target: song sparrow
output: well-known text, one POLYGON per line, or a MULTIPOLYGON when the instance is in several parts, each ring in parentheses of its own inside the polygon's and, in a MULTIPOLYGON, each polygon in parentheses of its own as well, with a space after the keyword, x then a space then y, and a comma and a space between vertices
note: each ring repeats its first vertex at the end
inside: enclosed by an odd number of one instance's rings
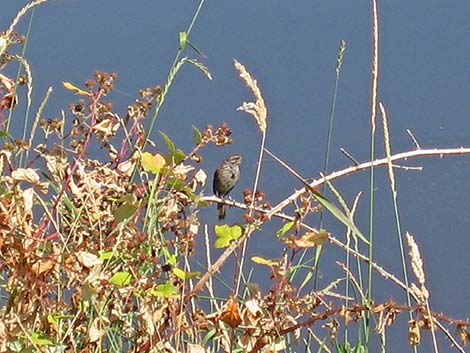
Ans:
MULTIPOLYGON (((214 174, 213 185, 213 190, 215 195, 223 198, 225 196, 229 194, 234 187, 240 176, 239 166, 242 160, 241 156, 237 154, 234 154, 225 159, 216 170, 214 174)), ((224 205, 221 203, 217 205, 218 215, 219 220, 224 219, 225 217, 225 210, 224 205)))

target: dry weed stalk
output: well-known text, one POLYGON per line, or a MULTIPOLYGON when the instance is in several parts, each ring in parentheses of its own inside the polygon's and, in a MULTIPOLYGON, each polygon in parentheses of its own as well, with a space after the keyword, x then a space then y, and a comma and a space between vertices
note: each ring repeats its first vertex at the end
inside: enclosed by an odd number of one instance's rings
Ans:
POLYGON ((421 258, 420 252, 418 246, 413 237, 410 233, 407 233, 406 236, 409 248, 409 254, 411 261, 411 266, 414 274, 420 285, 424 287, 425 283, 425 278, 423 262, 421 258))
MULTIPOLYGON (((252 116, 255 120, 262 135, 257 164, 257 168, 253 184, 253 196, 250 203, 249 214, 245 217, 253 222, 254 208, 258 193, 258 189, 265 144, 266 140, 267 118, 267 109, 259 87, 257 82, 243 65, 235 60, 234 65, 240 76, 252 93, 255 99, 255 102, 245 102, 236 110, 244 112, 252 116)), ((247 244, 248 239, 253 230, 253 225, 248 225, 248 226, 243 237, 241 256, 238 266, 238 277, 234 286, 236 295, 239 293, 240 286, 244 262, 247 244)), ((229 255, 232 253, 226 253, 229 255)))
POLYGON ((423 261, 417 244, 411 234, 407 232, 406 237, 408 244, 412 271, 420 285, 419 289, 414 283, 411 285, 411 289, 415 294, 415 295, 418 300, 418 304, 424 307, 425 312, 422 313, 422 317, 418 320, 410 320, 409 335, 409 341, 413 344, 418 344, 421 336, 420 333, 421 328, 430 329, 433 341, 433 347, 435 352, 438 352, 437 340, 435 335, 436 323, 436 319, 431 311, 429 301, 429 292, 425 285, 425 278, 423 261))
POLYGON ((39 5, 49 0, 36 0, 29 3, 20 10, 15 17, 10 26, 5 33, 5 37, 8 39, 11 35, 13 32, 15 27, 19 21, 26 13, 28 11, 34 7, 39 5))
POLYGON ((264 133, 267 127, 267 109, 256 79, 253 78, 250 73, 246 70, 245 66, 241 64, 235 60, 234 65, 246 85, 252 92, 255 98, 255 102, 245 102, 236 110, 242 111, 253 116, 256 121, 261 132, 264 133))

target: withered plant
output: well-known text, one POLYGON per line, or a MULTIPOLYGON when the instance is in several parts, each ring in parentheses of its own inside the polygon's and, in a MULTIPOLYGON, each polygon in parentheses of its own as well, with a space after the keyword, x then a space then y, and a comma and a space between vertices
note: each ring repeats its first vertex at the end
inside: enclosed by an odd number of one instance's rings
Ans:
MULTIPOLYGON (((379 159, 372 152, 370 160, 330 173, 326 165, 322 174, 313 179, 306 179, 265 147, 268 124, 268 112, 260 86, 245 66, 236 61, 235 68, 254 98, 254 102, 245 102, 237 109, 254 117, 261 136, 257 169, 252 189, 244 189, 244 201, 232 201, 209 195, 207 179, 212 173, 199 167, 208 144, 222 146, 232 143, 231 131, 227 124, 188 129, 194 140, 194 148, 184 152, 164 133, 159 134, 164 144, 158 147, 149 137, 161 107, 176 75, 184 64, 191 64, 211 80, 210 72, 200 61, 180 56, 187 46, 202 54, 188 39, 191 27, 180 35, 180 48, 166 80, 158 86, 141 90, 126 112, 115 112, 108 96, 118 75, 98 71, 82 85, 64 81, 63 88, 78 97, 59 117, 43 117, 43 110, 51 91, 47 92, 34 120, 20 139, 9 135, 10 123, 15 106, 31 103, 32 72, 26 59, 11 52, 25 39, 13 30, 26 11, 48 0, 36 0, 21 9, 9 28, 0 35, 0 279, 0 352, 250 352, 313 351, 315 346, 324 351, 356 352, 369 350, 369 338, 376 334, 382 347, 387 347, 386 333, 397 321, 397 317, 407 315, 408 343, 417 348, 424 333, 429 331, 434 350, 438 351, 437 334, 449 339, 452 347, 461 352, 470 335, 468 321, 452 319, 432 309, 421 252, 413 236, 409 233, 399 238, 408 244, 408 254, 403 244, 403 276, 394 275, 372 260, 373 239, 355 226, 354 217, 360 194, 352 205, 347 205, 332 183, 336 179, 361 170, 385 166, 388 170, 392 194, 396 197, 394 170, 398 161, 418 156, 438 156, 470 153, 468 148, 424 150, 417 145, 415 150, 392 155, 385 106, 377 102, 378 48, 378 18, 375 5, 373 10, 374 39, 371 111, 371 135, 376 133, 376 109, 381 112, 385 152, 385 156, 379 159), (270 205, 259 181, 265 152, 298 179, 298 188, 276 205, 270 205), (341 249, 346 256, 336 262, 345 277, 330 279, 324 289, 316 286, 318 257, 327 245, 341 249), (223 203, 246 211, 236 225, 203 223, 199 209, 215 203, 223 203), (374 300, 364 283, 374 271, 390 285, 404 289, 403 302, 374 300), (248 259, 246 253, 255 232, 279 244, 279 256, 272 259, 255 256, 248 259), (346 227, 346 244, 330 231, 313 227, 308 216, 327 211, 346 227), (14 79, 1 72, 15 62, 24 68, 25 74, 14 79), (257 267, 266 269, 263 286, 250 282, 250 272, 257 267), (272 235, 267 224, 274 218, 283 219, 283 226, 272 235), (26 85, 25 103, 18 98, 20 85, 26 85), (214 284, 216 276, 229 288, 224 290, 214 284), (346 334, 351 326, 357 328, 355 336, 346 334), (335 199, 323 196, 327 186, 335 199), (215 259, 214 248, 222 251, 215 259), (235 259, 235 266, 228 265, 230 259, 235 259), (412 272, 414 281, 407 278, 412 272)), ((346 45, 342 42, 339 49, 336 74, 338 80, 346 45)))

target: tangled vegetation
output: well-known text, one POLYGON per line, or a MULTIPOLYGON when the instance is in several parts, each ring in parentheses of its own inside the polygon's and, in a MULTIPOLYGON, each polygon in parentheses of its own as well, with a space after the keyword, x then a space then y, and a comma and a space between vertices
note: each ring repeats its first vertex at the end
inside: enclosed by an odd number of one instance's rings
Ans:
MULTIPOLYGON (((244 190, 244 201, 238 202, 207 195, 208 173, 198 165, 208 144, 223 146, 232 142, 231 130, 226 123, 216 127, 192 128, 193 148, 189 152, 179 149, 166 134, 160 133, 166 148, 157 148, 148 136, 175 76, 184 64, 192 65, 210 79, 209 70, 196 59, 178 58, 165 82, 158 86, 141 90, 124 114, 113 111, 112 102, 106 100, 118 75, 98 71, 82 85, 65 81, 63 87, 78 97, 60 118, 48 119, 41 116, 47 95, 33 122, 27 140, 10 136, 9 127, 14 109, 19 103, 17 87, 26 86, 26 103, 30 99, 32 73, 25 58, 12 53, 25 39, 13 31, 17 22, 27 11, 47 0, 36 0, 21 10, 10 27, 0 37, 0 130, 2 140, 0 156, 0 352, 251 352, 312 351, 313 344, 322 351, 367 352, 370 335, 375 334, 384 341, 385 333, 396 321, 397 315, 408 315, 408 343, 419 346, 423 331, 430 331, 437 349, 435 334, 442 333, 457 351, 464 351, 460 343, 468 341, 470 321, 452 319, 431 310, 425 275, 419 249, 412 235, 406 233, 409 257, 403 258, 405 271, 413 274, 414 281, 402 279, 388 272, 359 250, 371 247, 370 240, 353 224, 354 207, 347 207, 330 182, 347 174, 381 165, 388 166, 392 189, 394 183, 392 162, 416 156, 470 153, 469 149, 427 150, 418 149, 393 156, 387 148, 385 157, 349 167, 308 182, 264 147, 269 115, 258 83, 241 63, 235 61, 235 67, 244 83, 254 96, 254 101, 242 104, 239 110, 253 117, 261 134, 260 155, 253 188, 244 190), (270 205, 258 187, 264 153, 269 153, 295 176, 304 187, 276 205, 270 205), (304 259, 306 253, 317 259, 325 242, 344 250, 346 260, 337 259, 345 278, 331 279, 329 287, 320 290, 310 285, 317 274, 315 264, 304 259), (246 257, 246 248, 253 233, 264 232, 263 225, 274 217, 284 219, 284 225, 272 238, 280 242, 282 250, 278 258, 246 257), (218 201, 246 210, 238 225, 215 225, 216 240, 210 240, 208 227, 201 222, 198 210, 218 201), (364 265, 407 293, 406 303, 376 302, 365 289, 361 269, 364 265), (328 231, 314 228, 305 221, 308 214, 328 211, 346 227, 349 241, 346 245, 328 231), (249 266, 265 266, 270 289, 266 292, 248 281, 249 266), (220 296, 212 281, 219 272, 232 279, 230 296, 220 296), (7 66, 20 62, 26 73, 14 79, 1 73, 7 66), (352 325, 357 326, 357 337, 341 340, 338 336, 352 325), (336 197, 335 201, 327 199, 320 190, 321 185, 327 185, 336 197), (210 253, 213 248, 222 249, 221 255, 213 260, 210 253), (295 213, 283 213, 286 206, 295 202, 295 213), (236 253, 236 268, 224 265, 236 253), (91 157, 98 146, 102 152, 99 157, 91 157), (340 293, 337 289, 342 282, 347 291, 340 293), (308 270, 306 275, 299 275, 299 269, 308 270)), ((191 44, 185 31, 180 34, 180 53, 191 44)), ((386 113, 383 104, 375 104, 381 112, 387 142, 386 113)), ((340 43, 337 70, 338 76, 346 44, 340 43)))

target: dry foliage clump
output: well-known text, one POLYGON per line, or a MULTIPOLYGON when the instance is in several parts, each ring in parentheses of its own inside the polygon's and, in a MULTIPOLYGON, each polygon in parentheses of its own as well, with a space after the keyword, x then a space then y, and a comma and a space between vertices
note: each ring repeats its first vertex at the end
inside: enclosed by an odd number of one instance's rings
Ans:
MULTIPOLYGON (((0 35, 0 71, 16 60, 26 66, 26 74, 17 81, 0 72, 0 129, 2 140, 0 150, 0 352, 190 352, 277 352, 310 349, 313 340, 326 351, 336 349, 341 352, 364 351, 368 348, 360 343, 340 343, 339 336, 353 323, 362 329, 369 324, 382 339, 401 313, 409 313, 408 340, 411 345, 419 345, 424 332, 442 332, 458 350, 464 351, 447 327, 454 328, 463 344, 470 340, 470 322, 449 318, 431 311, 425 282, 423 262, 416 241, 409 235, 411 267, 419 284, 406 285, 359 252, 338 240, 328 231, 315 229, 307 224, 310 215, 326 208, 359 239, 360 232, 343 212, 316 190, 320 184, 309 184, 300 177, 305 187, 273 207, 266 201, 266 195, 256 187, 244 190, 244 203, 239 203, 204 195, 208 175, 199 165, 204 147, 211 143, 221 147, 233 141, 228 125, 193 130, 194 147, 188 153, 178 149, 168 135, 160 133, 165 147, 157 148, 148 137, 148 121, 161 105, 177 70, 170 70, 173 76, 164 85, 140 90, 138 99, 129 106, 124 114, 116 113, 107 98, 118 75, 98 71, 81 87, 65 81, 63 87, 79 96, 60 117, 44 117, 39 110, 28 140, 15 139, 7 134, 13 109, 19 104, 16 90, 25 83, 30 98, 32 79, 26 61, 9 53, 8 47, 23 41, 13 30, 19 18, 30 8, 47 0, 36 0, 23 9, 6 32, 0 35), (323 289, 317 286, 317 270, 305 254, 313 258, 318 246, 331 244, 371 266, 379 274, 408 293, 414 304, 402 305, 390 300, 381 304, 368 299, 358 275, 362 267, 358 260, 357 271, 338 263, 346 278, 333 279, 323 289), (238 256, 235 268, 225 265, 229 257, 246 246, 250 234, 258 231, 274 216, 286 221, 276 234, 262 235, 279 242, 279 258, 252 257, 249 270, 243 269, 244 255, 238 256), (215 226, 216 241, 211 242, 198 211, 210 202, 223 202, 250 211, 243 216, 245 224, 215 226), (259 267, 264 276, 263 289, 247 280, 239 293, 240 278, 259 267), (235 278, 222 290, 211 280, 221 272, 220 279, 235 278), (280 212, 286 204, 296 204, 291 216, 280 212), (226 248, 216 261, 211 260, 213 248, 226 248)), ((242 64, 236 62, 235 66, 244 82, 254 95, 255 102, 245 103, 238 109, 254 117, 263 136, 256 180, 259 176, 267 126, 267 110, 258 84, 242 64)), ((373 161, 321 178, 321 183, 340 175, 371 167, 373 161)), ((176 66, 189 62, 208 75, 208 70, 199 62, 184 57, 176 66)), ((468 153, 462 149, 448 154, 468 153)))
MULTIPOLYGON (((34 139, 43 141, 31 147, 26 141, 14 140, 4 143, 0 151, 0 255, 2 279, 2 295, 5 300, 4 310, 0 314, 0 351, 6 351, 15 345, 20 347, 51 345, 91 350, 93 346, 113 347, 115 338, 134 347, 155 346, 188 319, 181 311, 180 295, 186 290, 187 280, 196 274, 185 269, 184 259, 189 260, 194 253, 194 240, 199 228, 197 209, 206 177, 205 172, 197 167, 199 149, 209 143, 220 145, 231 143, 230 130, 225 124, 214 130, 210 125, 202 132, 194 128, 195 148, 187 155, 175 147, 169 138, 163 135, 168 151, 153 153, 141 151, 145 141, 143 122, 160 97, 160 87, 142 90, 139 99, 129 107, 125 116, 113 113, 111 103, 104 100, 113 86, 116 75, 96 71, 94 78, 85 83, 85 90, 65 81, 64 87, 81 96, 62 118, 39 118, 39 129, 34 139), (108 153, 99 152, 101 159, 89 158, 97 148, 108 153), (27 151, 29 158, 25 163, 22 159, 27 151)), ((11 89, 2 95, 3 99, 11 93, 11 89)))

